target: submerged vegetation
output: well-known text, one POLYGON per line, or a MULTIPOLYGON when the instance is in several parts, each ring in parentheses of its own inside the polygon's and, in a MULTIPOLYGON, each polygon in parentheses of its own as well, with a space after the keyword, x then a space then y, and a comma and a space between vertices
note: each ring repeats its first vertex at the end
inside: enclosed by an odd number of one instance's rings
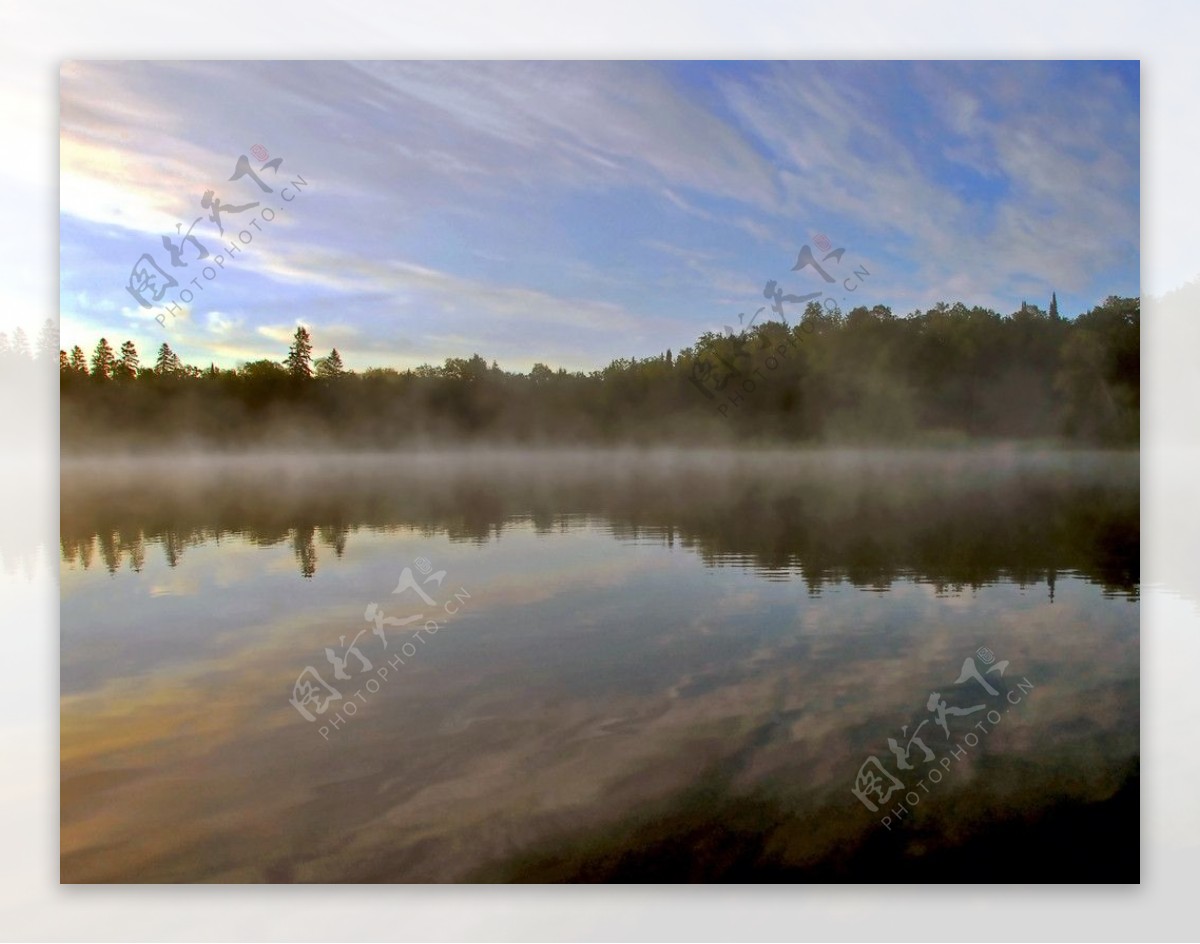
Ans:
POLYGON ((143 365, 136 347, 128 341, 115 350, 103 338, 89 357, 78 347, 59 353, 63 448, 96 453, 111 448, 160 448, 167 444, 238 448, 267 444, 387 449, 415 442, 678 443, 745 441, 915 443, 949 444, 979 439, 1018 439, 1136 446, 1139 434, 1139 299, 1112 297, 1072 320, 1030 305, 1006 317, 986 308, 943 304, 900 318, 885 306, 830 312, 811 302, 799 323, 764 322, 739 335, 707 333, 676 354, 617 360, 600 370, 570 372, 538 363, 526 374, 505 371, 478 354, 403 371, 387 368, 347 371, 337 350, 314 360, 312 337, 299 327, 285 359, 252 361, 233 369, 185 365, 164 342, 151 365, 143 365))

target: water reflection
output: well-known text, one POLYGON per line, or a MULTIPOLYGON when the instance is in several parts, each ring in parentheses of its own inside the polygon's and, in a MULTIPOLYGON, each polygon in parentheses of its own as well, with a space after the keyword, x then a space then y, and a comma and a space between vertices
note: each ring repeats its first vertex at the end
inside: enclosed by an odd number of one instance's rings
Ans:
POLYGON ((1138 639, 1138 507, 1136 455, 987 453, 559 454, 552 456, 365 457, 334 463, 143 465, 89 464, 63 470, 62 873, 63 881, 603 881, 765 880, 1128 881, 1137 877, 1138 639), (860 764, 921 715, 929 691, 949 692, 964 658, 985 645, 1036 687, 896 830, 886 830, 849 793, 860 764), (452 620, 326 739, 287 702, 298 673, 365 626, 375 667, 387 660, 363 618, 371 602, 393 615, 398 574, 420 557, 447 571, 446 586, 470 591, 452 620))
POLYGON ((173 567, 187 548, 238 534, 263 547, 290 541, 302 576, 313 576, 324 548, 341 558, 351 531, 391 531, 409 525, 479 544, 500 538, 505 528, 527 519, 540 534, 599 520, 621 541, 657 540, 696 551, 708 565, 749 566, 767 577, 786 580, 801 576, 812 591, 833 580, 882 589, 907 575, 955 590, 1005 579, 1053 586, 1060 571, 1078 572, 1113 592, 1136 594, 1138 582, 1138 522, 1137 455, 1126 453, 1035 453, 995 450, 970 452, 664 453, 640 457, 619 453, 551 453, 532 461, 514 453, 490 453, 467 462, 427 454, 415 460, 388 456, 296 461, 283 467, 244 459, 214 460, 157 473, 149 462, 134 476, 119 464, 76 462, 64 466, 62 559, 85 568, 92 566, 96 549, 109 573, 122 566, 141 569, 147 543, 158 544, 173 567))

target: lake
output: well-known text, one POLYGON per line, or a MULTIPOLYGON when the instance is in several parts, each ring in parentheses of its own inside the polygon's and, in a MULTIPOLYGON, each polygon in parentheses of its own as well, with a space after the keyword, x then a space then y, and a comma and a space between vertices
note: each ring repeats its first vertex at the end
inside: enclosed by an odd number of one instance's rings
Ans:
POLYGON ((67 882, 1136 882, 1139 878, 1139 455, 999 447, 944 450, 473 450, 390 454, 63 459, 61 521, 61 879, 67 882))

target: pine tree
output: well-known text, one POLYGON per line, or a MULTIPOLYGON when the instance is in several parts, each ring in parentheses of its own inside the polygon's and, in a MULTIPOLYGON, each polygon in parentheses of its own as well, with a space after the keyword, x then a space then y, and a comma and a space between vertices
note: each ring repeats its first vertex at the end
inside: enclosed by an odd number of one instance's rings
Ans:
POLYGON ((72 348, 70 356, 70 368, 75 371, 82 374, 87 374, 88 370, 86 358, 82 349, 77 345, 72 348))
POLYGON ((1059 313, 1057 300, 1055 292, 1052 292, 1052 297, 1049 310, 1049 317, 1052 319, 1058 319, 1059 313))
POLYGON ((301 326, 296 329, 294 340, 285 363, 290 374, 294 377, 307 379, 312 376, 311 356, 312 350, 311 338, 306 328, 301 326))
POLYGON ((97 344, 92 357, 92 376, 101 379, 109 379, 113 373, 115 362, 113 351, 106 339, 102 337, 97 344))
POLYGON ((131 379, 137 377, 139 359, 135 345, 132 341, 128 340, 121 345, 121 356, 115 367, 115 374, 125 379, 131 379))
POLYGON ((70 366, 67 353, 63 350, 60 349, 59 354, 59 365, 60 373, 64 373, 70 370, 70 366))
POLYGON ((173 375, 180 372, 180 363, 178 358, 170 348, 168 344, 163 343, 159 349, 156 361, 155 373, 161 376, 173 375))
POLYGON ((37 358, 44 364, 48 364, 53 360, 56 351, 62 353, 59 349, 60 340, 57 323, 48 317, 44 322, 37 343, 37 358))
POLYGON ((13 333, 11 349, 12 353, 27 358, 31 356, 27 337, 23 329, 19 327, 13 333))
POLYGON ((321 378, 335 378, 344 375, 345 371, 342 360, 338 351, 335 347, 328 356, 317 360, 316 365, 316 375, 321 378))

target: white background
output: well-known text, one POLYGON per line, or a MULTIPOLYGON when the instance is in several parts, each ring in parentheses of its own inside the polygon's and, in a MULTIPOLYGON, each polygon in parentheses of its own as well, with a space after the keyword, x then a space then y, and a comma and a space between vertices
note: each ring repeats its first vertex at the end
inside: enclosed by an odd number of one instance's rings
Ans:
MULTIPOLYGON (((0 570, 5 665, 0 693, 0 938, 15 940, 530 940, 621 939, 648 940, 1194 940, 1195 879, 1200 848, 1200 766, 1196 741, 1200 720, 1200 508, 1195 498, 1200 426, 1190 409, 1197 402, 1200 299, 1200 275, 1200 128, 1193 99, 1200 87, 1200 4, 1153 2, 1048 3, 882 2, 691 3, 614 0, 592 3, 269 2, 265 0, 17 4, 8 0, 0 14, 0 113, 2 117, 0 330, 35 329, 57 309, 57 80, 63 58, 1127 58, 1142 60, 1143 532, 1143 858, 1141 887, 1024 887, 1017 867, 1010 886, 874 887, 60 887, 57 882, 58 738, 57 454, 16 443, 0 443, 0 547, 45 546, 17 573, 0 570)), ((57 402, 0 380, 0 410, 38 411, 57 429, 57 402)))

